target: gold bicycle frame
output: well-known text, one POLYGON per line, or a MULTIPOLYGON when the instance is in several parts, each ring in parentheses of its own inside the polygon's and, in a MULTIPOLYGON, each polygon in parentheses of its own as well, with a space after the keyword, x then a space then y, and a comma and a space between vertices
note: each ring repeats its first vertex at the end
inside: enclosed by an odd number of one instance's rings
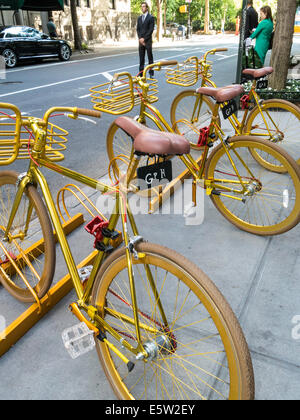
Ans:
MULTIPOLYGON (((136 294, 133 270, 134 262, 129 249, 129 236, 125 214, 127 214, 134 237, 139 234, 128 202, 124 203, 123 196, 126 192, 126 188, 133 176, 138 165, 139 157, 130 163, 125 184, 119 188, 111 187, 101 182, 57 164, 45 157, 46 132, 43 128, 47 126, 49 115, 59 108, 53 108, 45 114, 44 121, 39 121, 32 118, 21 122, 33 130, 36 140, 31 154, 32 156, 27 173, 23 175, 20 180, 8 222, 5 228, 4 241, 11 241, 15 239, 10 236, 9 232, 26 188, 27 184, 39 185, 59 242, 78 298, 78 306, 88 314, 92 321, 103 331, 107 332, 120 342, 122 340, 123 346, 136 355, 140 353, 147 357, 141 341, 141 329, 154 334, 159 330, 139 322, 139 312, 136 294), (138 346, 135 348, 100 316, 97 309, 89 304, 89 300, 96 275, 105 257, 105 251, 99 251, 94 260, 93 268, 84 290, 75 263, 47 182, 38 166, 45 167, 66 177, 104 193, 110 192, 115 194, 116 201, 114 209, 109 219, 108 229, 114 231, 120 217, 122 221, 123 234, 126 250, 126 257, 133 313, 133 319, 112 309, 108 309, 110 314, 135 326, 138 346)), ((148 281, 151 287, 164 324, 168 328, 167 319, 149 266, 145 263, 148 281)), ((126 363, 130 362, 114 345, 104 338, 105 343, 126 363)), ((109 245, 109 238, 104 237, 103 242, 104 246, 109 245)), ((29 206, 27 219, 28 224, 32 210, 29 206)), ((74 108, 65 108, 66 112, 74 112, 74 108)), ((138 258, 142 259, 146 256, 138 252, 138 258)), ((76 309, 71 310, 76 314, 76 309)))
MULTIPOLYGON (((250 110, 246 107, 243 117, 240 122, 235 114, 234 114, 228 118, 228 119, 234 130, 236 136, 245 135, 249 135, 250 133, 245 131, 245 127, 250 110)), ((258 108, 270 137, 273 137, 267 121, 264 115, 260 98, 256 91, 257 82, 254 78, 249 94, 249 103, 253 100, 258 108)), ((201 87, 211 86, 217 88, 216 84, 211 80, 209 72, 211 67, 206 61, 207 55, 211 52, 207 52, 201 61, 204 69, 202 76, 201 87)), ((197 121, 199 117, 200 111, 202 104, 202 100, 199 107, 199 101, 197 97, 194 108, 192 116, 192 121, 197 121), (193 118, 196 113, 196 119, 193 118), (198 112, 196 112, 198 108, 198 112)), ((272 123, 274 127, 278 130, 275 122, 268 111, 266 111, 269 119, 272 123)), ((255 133, 255 136, 266 136, 263 134, 255 133)), ((221 108, 228 103, 226 103, 221 105, 221 108)), ((198 94, 198 98, 203 95, 198 94)))
MULTIPOLYGON (((225 192, 232 192, 243 195, 249 182, 242 179, 229 153, 226 145, 224 139, 225 134, 217 123, 219 111, 222 104, 216 103, 214 109, 211 121, 209 136, 215 131, 218 138, 221 142, 226 154, 239 181, 230 181, 225 179, 217 180, 223 184, 238 184, 244 187, 240 191, 230 188, 225 185, 215 184, 214 181, 204 179, 204 186, 207 190, 207 194, 211 195, 212 191, 216 188, 225 192)), ((168 131, 174 133, 174 129, 169 125, 158 109, 151 104, 147 103, 147 93, 148 89, 146 81, 146 73, 152 68, 158 67, 156 63, 149 65, 144 69, 142 78, 136 78, 133 82, 138 84, 142 89, 142 98, 138 122, 145 123, 146 117, 156 124, 156 125, 160 131, 168 131), (147 108, 151 111, 147 112, 146 108, 147 108)), ((205 146, 199 163, 195 161, 191 154, 178 156, 183 162, 194 179, 194 181, 199 183, 204 177, 205 163, 207 159, 209 150, 209 146, 205 146)), ((202 95, 198 95, 193 113, 195 115, 199 102, 202 103, 202 95)), ((254 177, 250 170, 240 156, 238 156, 240 160, 251 176, 254 177)), ((227 197, 243 202, 243 198, 241 198, 226 194, 227 197)), ((129 161, 134 161, 133 150, 129 161)), ((218 193, 221 195, 225 195, 221 192, 218 193)), ((195 200, 193 196, 193 201, 195 204, 195 200)), ((237 155, 237 151, 233 153, 237 155)), ((200 112, 200 106, 199 108, 198 113, 200 112)))

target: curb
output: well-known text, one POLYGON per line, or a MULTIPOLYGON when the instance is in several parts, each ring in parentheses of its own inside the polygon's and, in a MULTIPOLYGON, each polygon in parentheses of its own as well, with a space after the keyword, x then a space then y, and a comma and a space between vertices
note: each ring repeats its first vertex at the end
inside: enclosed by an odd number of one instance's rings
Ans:
MULTIPOLYGON (((164 38, 159 42, 153 41, 153 48, 169 47, 188 46, 196 42, 209 39, 224 39, 224 37, 224 35, 194 35, 189 39, 177 39, 173 40, 170 38, 164 38)), ((138 40, 136 39, 125 40, 125 41, 109 43, 97 43, 89 48, 87 50, 87 54, 92 53, 98 53, 107 49, 111 49, 138 48, 138 40)), ((80 51, 73 50, 73 55, 86 55, 86 50, 80 51)), ((225 37, 228 38, 233 38, 237 40, 237 43, 239 38, 233 34, 227 34, 225 37)))

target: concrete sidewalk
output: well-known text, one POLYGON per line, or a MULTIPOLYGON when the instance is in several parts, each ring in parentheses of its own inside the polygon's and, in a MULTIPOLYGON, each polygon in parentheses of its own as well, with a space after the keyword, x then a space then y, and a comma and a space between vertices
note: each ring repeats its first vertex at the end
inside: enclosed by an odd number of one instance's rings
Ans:
MULTIPOLYGON (((190 39, 178 39, 172 40, 172 38, 162 38, 158 43, 155 39, 153 42, 153 49, 159 48, 170 47, 174 48, 192 46, 195 44, 203 42, 204 43, 210 43, 218 45, 225 44, 229 41, 231 43, 235 43, 238 45, 239 41, 239 37, 233 34, 229 34, 221 35, 223 34, 211 35, 197 35, 193 34, 190 39)), ((84 51, 75 51, 72 53, 76 55, 80 54, 84 54, 98 53, 104 50, 111 49, 115 50, 122 49, 131 49, 138 48, 138 39, 131 39, 124 41, 109 41, 102 43, 95 42, 91 42, 89 45, 88 53, 84 51)))
MULTIPOLYGON (((204 222, 198 226, 186 226, 183 215, 169 214, 138 215, 136 219, 141 235, 149 241, 161 244, 176 250, 197 264, 215 283, 227 299, 239 319, 245 334, 251 353, 255 370, 256 396, 257 400, 298 400, 300 395, 300 284, 299 280, 300 264, 300 224, 288 233, 275 237, 259 237, 248 234, 234 227, 218 213, 209 199, 204 197, 204 222)), ((116 399, 102 371, 95 350, 75 360, 71 359, 64 348, 61 337, 62 330, 78 323, 66 307, 76 299, 75 293, 71 292, 0 359, 1 382, 0 387, 0 399, 75 400, 95 399, 110 400, 116 399)), ((93 250, 93 240, 81 227, 68 238, 77 263, 93 250)), ((9 323, 25 309, 26 305, 17 302, 1 287, 0 292, 0 304, 1 312, 9 323)), ((66 274, 66 268, 58 246, 55 282, 66 274)), ((82 208, 74 198, 69 198, 66 202, 71 215, 81 212, 82 208)), ((89 193, 90 189, 84 188, 97 205, 97 195, 89 193)))
MULTIPOLYGON (((206 35, 202 35, 192 34, 191 39, 182 39, 162 38, 158 43, 155 39, 153 42, 153 48, 172 47, 182 47, 191 46, 194 44, 203 42, 204 43, 209 43, 219 45, 225 45, 229 42, 234 44, 239 45, 240 37, 232 33, 226 33, 224 34, 206 35)), ((98 53, 104 50, 109 49, 123 49, 138 48, 138 39, 128 39, 130 40, 118 41, 112 41, 110 40, 103 43, 95 42, 91 42, 89 45, 89 53, 98 53)), ((295 34, 294 37, 292 49, 292 54, 296 55, 300 54, 300 34, 295 34)), ((85 54, 85 52, 74 51, 74 54, 85 54)))

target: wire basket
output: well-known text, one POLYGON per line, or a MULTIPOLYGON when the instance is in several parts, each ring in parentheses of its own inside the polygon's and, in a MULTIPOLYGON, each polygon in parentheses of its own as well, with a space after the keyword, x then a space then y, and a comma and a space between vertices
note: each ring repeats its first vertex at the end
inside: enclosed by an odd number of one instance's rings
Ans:
MULTIPOLYGON (((21 115, 12 107, 8 109, 6 107, 5 112, 1 111, 2 107, 0 107, 0 166, 12 164, 17 159, 29 159, 35 141, 32 133, 23 126, 21 126, 21 115)), ((64 159, 64 156, 62 152, 66 150, 67 137, 68 133, 67 131, 51 123, 48 122, 45 152, 45 156, 52 161, 60 161, 64 159)))
MULTIPOLYGON (((111 82, 108 82, 91 88, 91 102, 94 104, 93 109, 115 115, 121 115, 129 112, 136 106, 141 104, 142 99, 142 95, 138 87, 136 82, 133 81, 132 77, 128 72, 115 75, 111 82)), ((147 103, 153 103, 159 100, 156 95, 158 92, 157 80, 148 78, 145 82, 149 85, 149 89, 147 93, 147 103)))
MULTIPOLYGON (((64 156, 63 152, 66 151, 68 139, 67 141, 68 132, 62 128, 52 123, 48 122, 45 152, 45 157, 52 161, 56 161, 56 162, 64 160, 64 156)), ((22 129, 20 134, 24 134, 24 138, 21 138, 21 144, 19 152, 18 159, 29 159, 29 151, 31 152, 35 140, 26 129, 22 129)))
POLYGON ((177 68, 168 68, 165 74, 167 83, 181 86, 186 87, 192 86, 198 81, 199 77, 199 71, 201 67, 199 67, 199 61, 197 57, 191 57, 183 63, 178 64, 177 68))

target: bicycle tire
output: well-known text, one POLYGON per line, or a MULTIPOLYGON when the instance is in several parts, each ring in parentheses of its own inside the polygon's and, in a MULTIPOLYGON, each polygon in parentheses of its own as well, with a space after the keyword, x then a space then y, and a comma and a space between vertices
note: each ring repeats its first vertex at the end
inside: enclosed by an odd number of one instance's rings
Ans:
MULTIPOLYGON (((177 134, 184 135, 189 140, 191 147, 196 150, 202 150, 197 144, 199 139, 200 128, 210 125, 215 105, 211 99, 204 95, 203 96, 203 100, 202 109, 199 115, 199 121, 192 123, 192 114, 197 97, 199 97, 195 90, 186 90, 179 93, 174 99, 172 103, 170 112, 171 124, 177 134), (194 131, 186 124, 191 124, 196 131, 194 131)), ((217 124, 220 125, 220 118, 218 118, 217 124)))
MULTIPOLYGON (((110 126, 107 135, 106 143, 107 147, 107 152, 110 163, 110 167, 109 171, 111 179, 115 181, 122 179, 125 175, 127 171, 130 162, 130 158, 132 150, 132 138, 123 130, 119 127, 113 122, 110 126)), ((129 190, 132 191, 141 196, 148 196, 150 190, 142 190, 140 191, 138 186, 139 184, 135 174, 129 186, 129 190)), ((145 155, 140 157, 139 166, 143 166, 147 164, 151 158, 145 155)), ((151 191, 155 196, 155 188, 151 191)))
MULTIPOLYGON (((249 114, 245 124, 244 133, 246 135, 258 136, 264 139, 275 143, 279 145, 295 159, 300 166, 300 142, 298 138, 299 136, 300 124, 300 112, 299 107, 292 103, 284 100, 277 99, 265 100, 261 106, 262 107, 263 117, 261 114, 258 106, 254 107, 249 114), (267 128, 263 116, 268 124, 269 130, 267 128)), ((259 154, 254 155, 260 164, 273 171, 284 172, 282 165, 277 167, 270 162, 263 160, 259 154)))
MULTIPOLYGON (((140 277, 140 282, 135 282, 140 322, 159 330, 160 334, 167 335, 169 347, 157 351, 156 357, 146 362, 137 360, 134 368, 129 375, 125 364, 112 353, 106 343, 96 340, 97 352, 105 373, 117 397, 121 399, 187 399, 190 390, 192 399, 213 399, 217 398, 250 400, 254 398, 254 380, 252 363, 248 347, 239 323, 226 300, 210 279, 194 264, 178 253, 162 246, 142 242, 136 246, 136 251, 143 254, 142 259, 134 260, 135 279, 140 277), (155 283, 168 321, 168 329, 162 326, 162 317, 158 312, 158 299, 151 295, 151 288, 142 273, 144 266, 149 267, 155 279, 155 283), (163 382, 161 389, 157 388, 159 382, 163 382)), ((131 314, 125 247, 115 251, 110 255, 97 275, 92 293, 92 304, 97 307, 100 315, 110 324, 109 307, 127 315, 131 314), (122 279, 122 271, 126 280, 122 279)), ((113 317, 112 326, 122 334, 125 339, 136 345, 134 327, 117 317, 113 317)), ((157 346, 157 335, 153 332, 149 333, 141 324, 141 332, 143 344, 148 341, 157 346)), ((108 337, 121 352, 126 353, 120 342, 108 337)), ((132 359, 132 353, 125 355, 132 359)))
POLYGON ((130 136, 121 129, 113 122, 110 126, 107 133, 106 142, 107 152, 108 156, 115 178, 119 179, 122 172, 122 168, 124 167, 123 173, 126 173, 132 149, 132 140, 130 136), (118 155, 119 156, 127 157, 128 163, 126 166, 126 162, 117 159, 118 155), (122 164, 119 163, 122 162, 122 164))
MULTIPOLYGON (((296 162, 280 147, 268 141, 249 136, 233 137, 228 142, 227 150, 236 165, 242 180, 246 182, 250 181, 247 191, 247 195, 241 195, 242 187, 240 182, 239 193, 226 193, 239 198, 244 198, 247 202, 238 201, 234 198, 230 198, 220 195, 217 189, 210 197, 216 207, 226 219, 241 229, 257 235, 274 235, 286 232, 298 224, 300 220, 300 170, 296 162), (272 172, 260 164, 253 156, 253 150, 257 153, 268 156, 285 168, 285 173, 272 172), (246 170, 244 163, 248 165, 246 170), (236 156, 237 152, 240 157, 236 156)), ((238 178, 234 172, 223 145, 219 144, 212 152, 206 164, 206 180, 217 180, 222 174, 223 184, 230 188, 238 188, 234 183, 238 178)))
POLYGON ((0 281, 7 291, 15 298, 22 302, 35 302, 35 298, 26 285, 12 262, 10 262, 2 247, 4 247, 16 264, 17 267, 33 289, 40 300, 46 294, 49 289, 53 279, 55 268, 55 243, 51 223, 45 206, 41 197, 36 188, 32 185, 27 186, 24 193, 18 210, 14 219, 12 227, 10 231, 10 235, 16 235, 24 232, 30 203, 33 207, 27 231, 23 238, 10 239, 10 242, 3 242, 2 239, 14 199, 16 191, 18 179, 18 174, 13 171, 0 171, 0 237, 1 249, 0 264, 1 268, 0 273, 0 281))

